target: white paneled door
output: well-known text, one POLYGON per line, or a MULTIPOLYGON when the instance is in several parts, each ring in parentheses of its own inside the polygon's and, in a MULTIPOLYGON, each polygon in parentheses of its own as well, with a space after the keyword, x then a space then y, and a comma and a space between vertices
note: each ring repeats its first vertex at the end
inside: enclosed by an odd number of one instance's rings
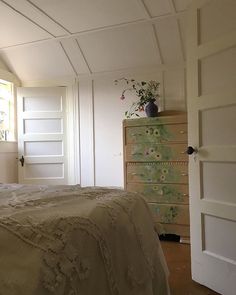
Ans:
POLYGON ((195 0, 188 12, 188 56, 187 60, 189 137, 190 153, 189 169, 190 177, 190 210, 192 279, 224 295, 236 295, 236 131, 236 63, 236 2, 231 0, 200 0, 195 0))
POLYGON ((66 136, 66 113, 65 109, 66 101, 66 87, 37 88, 33 87, 31 88, 18 88, 17 92, 18 122, 18 174, 20 183, 35 184, 67 184, 67 159, 66 136))

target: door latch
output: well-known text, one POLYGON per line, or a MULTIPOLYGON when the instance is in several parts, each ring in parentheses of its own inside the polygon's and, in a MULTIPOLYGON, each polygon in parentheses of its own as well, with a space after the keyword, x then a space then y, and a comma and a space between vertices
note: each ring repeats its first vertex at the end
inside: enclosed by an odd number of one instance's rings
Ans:
POLYGON ((21 163, 22 168, 24 165, 25 160, 23 156, 22 154, 22 156, 19 160, 21 163))

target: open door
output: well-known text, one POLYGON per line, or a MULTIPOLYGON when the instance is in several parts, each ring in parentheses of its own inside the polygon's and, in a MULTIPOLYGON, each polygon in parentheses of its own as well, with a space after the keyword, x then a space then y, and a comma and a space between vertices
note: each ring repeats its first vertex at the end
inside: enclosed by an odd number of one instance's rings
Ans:
POLYGON ((190 179, 190 214, 192 279, 224 295, 236 295, 236 130, 236 32, 236 0, 212 0, 204 1, 195 0, 188 12, 188 45, 187 49, 188 55, 187 61, 188 99, 189 145, 193 147, 189 149, 190 157, 189 167, 190 179))
POLYGON ((66 113, 65 109, 66 95, 66 87, 40 88, 31 87, 33 88, 17 88, 17 95, 18 117, 18 157, 19 161, 18 168, 19 182, 30 184, 67 184, 67 169, 66 128, 66 113))

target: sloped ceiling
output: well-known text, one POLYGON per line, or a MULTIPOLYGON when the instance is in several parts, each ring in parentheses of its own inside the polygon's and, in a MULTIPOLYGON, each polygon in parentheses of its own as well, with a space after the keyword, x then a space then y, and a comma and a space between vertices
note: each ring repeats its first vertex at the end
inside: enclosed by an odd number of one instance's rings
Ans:
POLYGON ((23 81, 52 79, 67 76, 75 76, 102 72, 153 66, 181 64, 185 61, 184 30, 185 15, 187 7, 192 0, 49 0, 0 0, 0 56, 9 68, 13 72, 23 81))

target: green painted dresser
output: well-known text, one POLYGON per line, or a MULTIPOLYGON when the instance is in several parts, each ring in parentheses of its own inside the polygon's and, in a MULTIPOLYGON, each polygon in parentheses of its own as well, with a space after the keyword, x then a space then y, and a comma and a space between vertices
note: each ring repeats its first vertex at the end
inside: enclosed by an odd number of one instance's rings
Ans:
POLYGON ((189 206, 188 183, 188 157, 186 153, 187 147, 187 117, 185 113, 179 112, 174 112, 175 115, 160 115, 159 117, 149 118, 127 119, 123 121, 124 159, 124 165, 125 189, 129 191, 134 191, 142 193, 149 205, 155 220, 159 224, 162 234, 174 234, 179 235, 182 242, 189 241, 189 206))

